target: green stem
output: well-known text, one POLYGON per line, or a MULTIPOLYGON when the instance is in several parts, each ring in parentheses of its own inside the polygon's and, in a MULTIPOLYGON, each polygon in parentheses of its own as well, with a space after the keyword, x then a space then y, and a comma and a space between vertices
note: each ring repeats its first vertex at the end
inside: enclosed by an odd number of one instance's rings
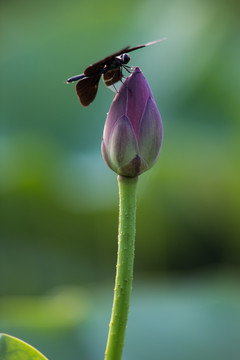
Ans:
POLYGON ((137 178, 118 176, 119 192, 119 214, 118 253, 113 305, 111 318, 109 326, 109 331, 107 345, 105 355, 105 360, 121 360, 124 343, 125 332, 127 324, 131 291, 132 287, 135 241, 136 207, 136 192, 137 178))

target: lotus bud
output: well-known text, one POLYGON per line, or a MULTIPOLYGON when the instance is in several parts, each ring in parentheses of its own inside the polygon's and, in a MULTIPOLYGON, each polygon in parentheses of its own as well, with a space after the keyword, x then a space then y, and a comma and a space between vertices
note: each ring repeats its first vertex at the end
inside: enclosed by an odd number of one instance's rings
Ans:
POLYGON ((153 166, 159 155, 162 143, 163 132, 161 116, 157 107, 148 83, 139 68, 137 66, 132 74, 127 78, 112 102, 105 124, 102 142, 102 154, 105 161, 110 168, 119 175, 127 177, 136 177, 153 166))

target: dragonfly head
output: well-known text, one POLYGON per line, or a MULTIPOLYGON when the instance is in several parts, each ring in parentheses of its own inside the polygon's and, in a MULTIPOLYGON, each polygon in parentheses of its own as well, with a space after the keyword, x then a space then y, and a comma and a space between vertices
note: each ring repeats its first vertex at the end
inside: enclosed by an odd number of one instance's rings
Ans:
POLYGON ((130 56, 126 53, 124 54, 122 54, 121 57, 122 62, 124 65, 128 63, 130 60, 130 56))

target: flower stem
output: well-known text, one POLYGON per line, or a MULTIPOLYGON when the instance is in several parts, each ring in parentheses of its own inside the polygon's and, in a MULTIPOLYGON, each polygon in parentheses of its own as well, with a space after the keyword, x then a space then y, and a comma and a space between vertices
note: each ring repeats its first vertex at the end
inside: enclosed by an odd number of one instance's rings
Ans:
POLYGON ((131 178, 130 177, 118 176, 119 192, 119 214, 118 253, 116 274, 114 294, 112 313, 109 328, 108 340, 105 355, 105 360, 121 360, 124 343, 125 332, 127 324, 131 291, 132 287, 135 242, 136 208, 136 193, 137 177, 131 178))

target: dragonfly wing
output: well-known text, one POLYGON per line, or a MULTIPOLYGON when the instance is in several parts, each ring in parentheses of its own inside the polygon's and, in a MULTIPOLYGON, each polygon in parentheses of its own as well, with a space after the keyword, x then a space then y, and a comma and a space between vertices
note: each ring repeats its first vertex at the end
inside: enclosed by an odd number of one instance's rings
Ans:
POLYGON ((136 46, 131 48, 130 46, 126 46, 126 47, 116 52, 89 66, 84 70, 84 75, 87 76, 94 76, 101 75, 102 73, 103 68, 110 63, 116 57, 121 55, 125 53, 131 52, 138 49, 152 45, 162 41, 166 39, 167 38, 162 38, 162 39, 146 43, 146 44, 136 46))
POLYGON ((121 68, 117 68, 117 69, 107 71, 107 72, 102 75, 104 83, 106 86, 110 86, 114 84, 122 79, 122 73, 121 68))
POLYGON ((165 38, 163 38, 158 40, 150 42, 149 42, 145 44, 136 46, 137 47, 129 48, 127 51, 128 53, 144 47, 150 46, 159 42, 161 42, 167 39, 165 38))
POLYGON ((113 59, 117 56, 118 56, 127 52, 130 47, 128 46, 113 54, 108 56, 101 60, 87 67, 84 71, 84 75, 87 76, 101 75, 101 72, 105 66, 106 65, 113 59))
POLYGON ((79 100, 82 106, 87 107, 95 98, 97 93, 98 87, 99 82, 101 75, 97 76, 88 78, 85 78, 79 81, 76 86, 76 91, 79 98, 79 100))

